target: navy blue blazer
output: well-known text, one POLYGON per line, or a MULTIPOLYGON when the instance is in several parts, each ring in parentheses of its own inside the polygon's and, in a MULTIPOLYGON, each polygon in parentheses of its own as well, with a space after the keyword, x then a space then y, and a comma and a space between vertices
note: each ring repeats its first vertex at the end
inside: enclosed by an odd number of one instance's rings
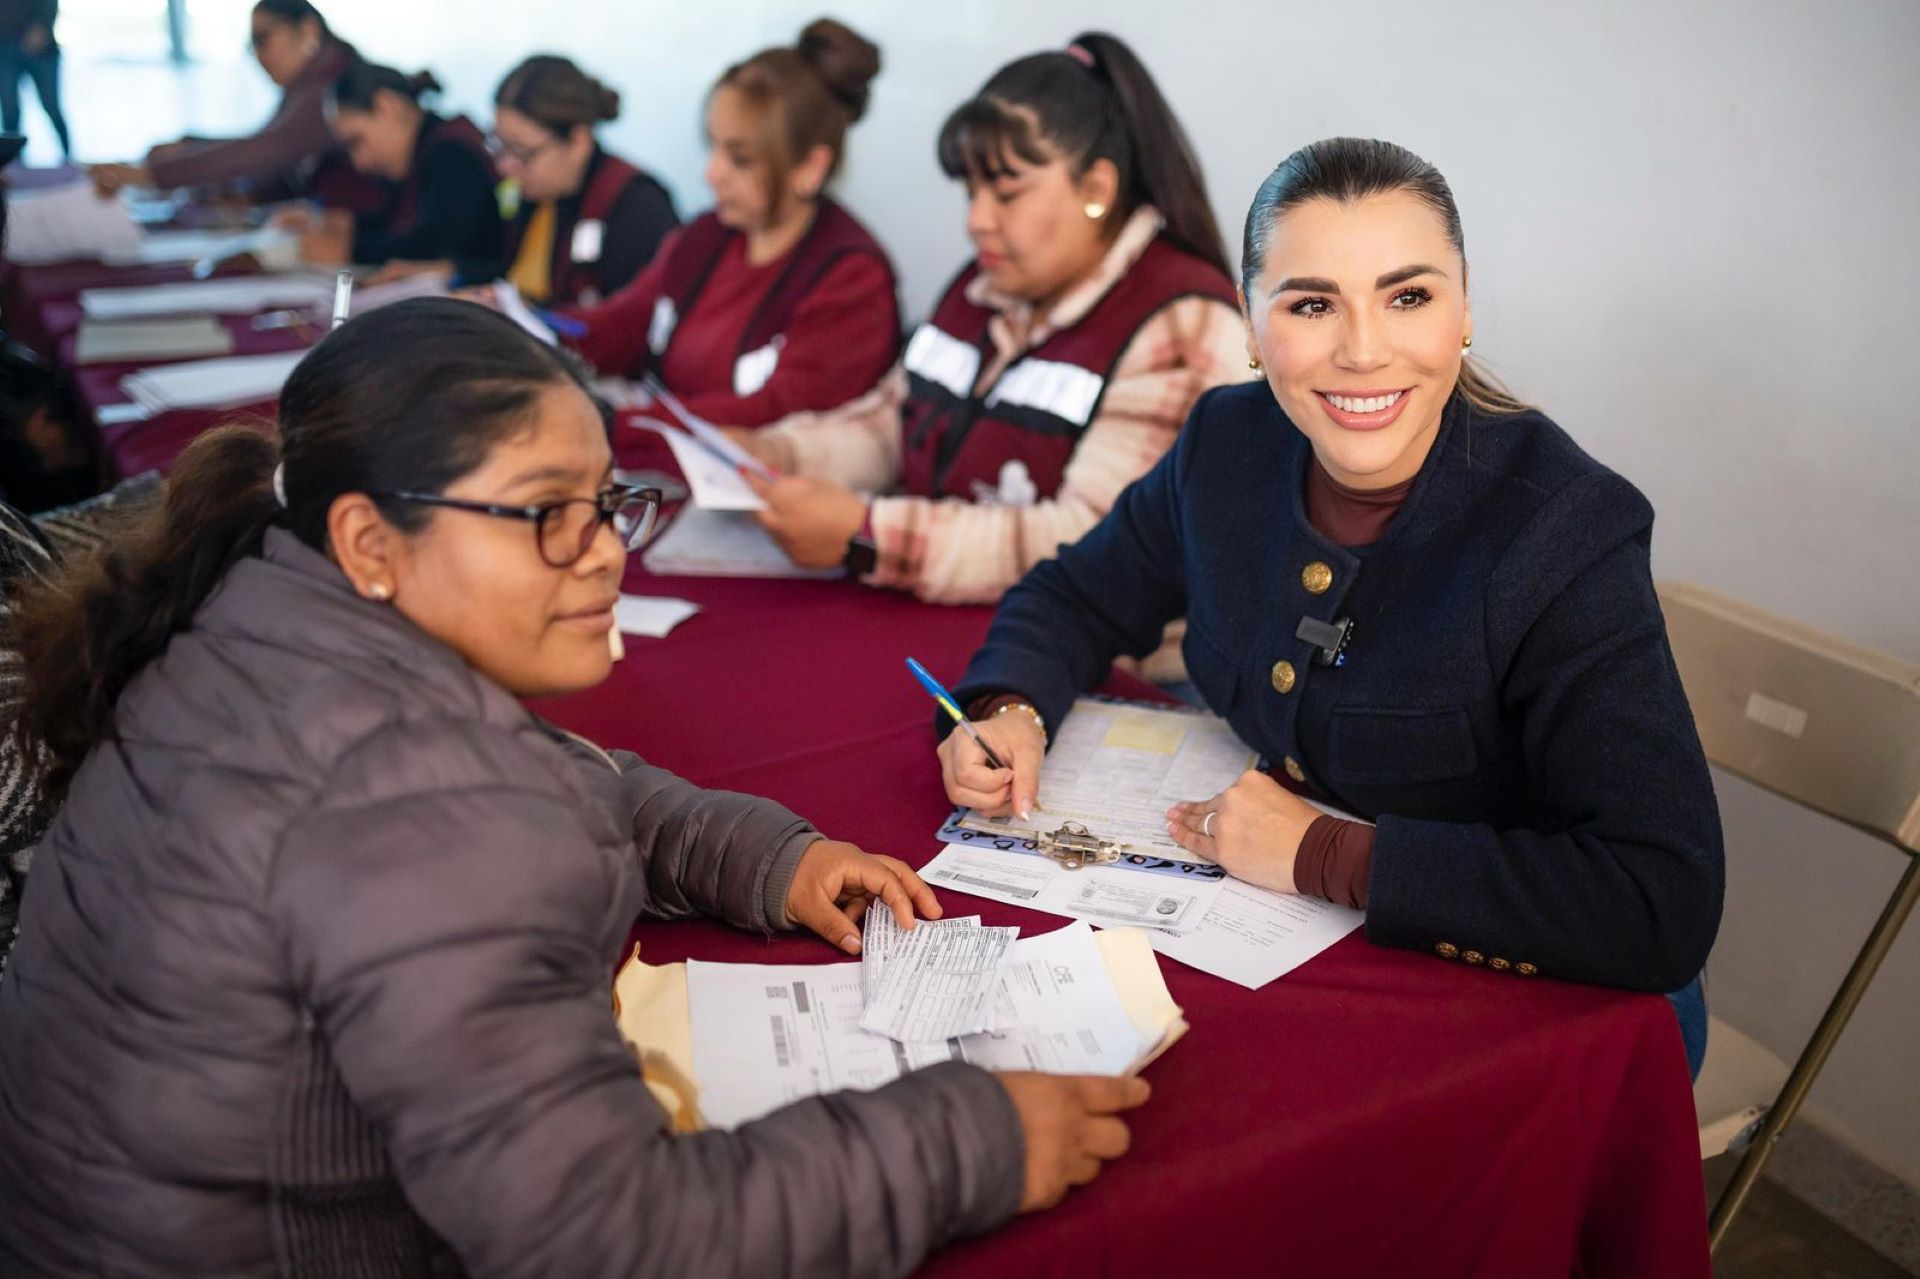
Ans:
POLYGON ((1378 543, 1350 550, 1332 545, 1307 523, 1301 493, 1312 450, 1262 382, 1217 389, 1200 398, 1174 449, 1082 540, 1039 564, 1006 597, 956 693, 962 705, 991 692, 1020 692, 1057 725, 1078 693, 1102 683, 1115 656, 1149 654, 1172 619, 1188 617, 1185 662, 1208 706, 1318 798, 1376 822, 1366 929, 1371 940, 1514 971, 1655 992, 1678 991, 1701 971, 1719 925, 1725 871, 1717 807, 1701 746, 1673 662, 1649 568, 1651 505, 1541 414, 1481 415, 1456 397, 1409 495, 1378 543), (1303 618, 1351 622, 1338 665, 1318 665, 1315 644, 1295 634, 1303 618))

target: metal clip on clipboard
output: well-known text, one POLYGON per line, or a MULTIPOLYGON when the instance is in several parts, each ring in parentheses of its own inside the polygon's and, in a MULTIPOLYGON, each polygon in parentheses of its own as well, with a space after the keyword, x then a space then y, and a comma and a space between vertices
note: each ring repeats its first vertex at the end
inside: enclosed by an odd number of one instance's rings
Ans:
POLYGON ((1036 837, 1036 849, 1042 854, 1061 863, 1067 870, 1077 870, 1087 865, 1111 864, 1120 861, 1120 847, 1117 842, 1096 837, 1083 824, 1069 821, 1053 832, 1041 832, 1036 837))

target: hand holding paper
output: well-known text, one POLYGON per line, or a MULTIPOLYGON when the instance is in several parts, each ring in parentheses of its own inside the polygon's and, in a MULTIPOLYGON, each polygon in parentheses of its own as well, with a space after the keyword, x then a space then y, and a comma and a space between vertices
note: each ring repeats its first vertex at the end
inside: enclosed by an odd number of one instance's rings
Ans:
POLYGON ((785 906, 791 922, 806 927, 848 954, 861 953, 860 919, 876 901, 890 909, 902 930, 913 930, 916 910, 927 919, 938 919, 943 911, 933 892, 908 865, 894 858, 868 854, 849 843, 822 839, 807 850, 800 860, 785 906))

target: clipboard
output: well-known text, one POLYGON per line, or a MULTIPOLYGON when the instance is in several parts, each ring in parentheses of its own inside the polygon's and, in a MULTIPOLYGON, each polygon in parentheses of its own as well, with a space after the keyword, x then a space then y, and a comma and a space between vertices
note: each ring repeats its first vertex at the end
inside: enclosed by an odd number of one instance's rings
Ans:
MULTIPOLYGON (((1216 863, 1194 857, 1156 833, 1151 840, 1140 838, 1141 824, 1104 822, 1083 803, 1078 811, 1061 813, 1057 819, 1040 818, 1032 827, 1004 818, 979 817, 970 808, 956 808, 935 836, 943 843, 969 844, 1046 856, 1072 871, 1088 866, 1112 866, 1197 880, 1227 879, 1227 872, 1216 863)), ((1174 755, 1185 748, 1185 734, 1200 728, 1218 759, 1207 773, 1210 795, 1259 762, 1258 752, 1238 741, 1222 719, 1196 706, 1158 704, 1098 695, 1082 695, 1054 735, 1054 750, 1068 747, 1075 752, 1116 748, 1174 755), (1145 713, 1124 721, 1114 717, 1097 748, 1077 739, 1084 722, 1077 725, 1073 715, 1083 707, 1103 711, 1110 708, 1145 713), (1169 746, 1166 734, 1177 728, 1183 735, 1169 746)), ((1157 796, 1150 805, 1156 812, 1165 796, 1157 796)), ((1182 794, 1181 799, 1206 797, 1182 794)))

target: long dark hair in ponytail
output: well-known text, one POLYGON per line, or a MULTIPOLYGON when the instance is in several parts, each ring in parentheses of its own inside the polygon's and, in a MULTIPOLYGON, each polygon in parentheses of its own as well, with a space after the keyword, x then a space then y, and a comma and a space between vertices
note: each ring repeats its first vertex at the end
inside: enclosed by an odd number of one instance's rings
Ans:
POLYGON ((1211 208, 1200 167, 1188 137, 1150 74, 1127 44, 1111 34, 1089 33, 1077 37, 1064 49, 1028 55, 1008 64, 947 118, 939 136, 936 155, 949 178, 998 177, 1006 171, 1008 155, 1034 165, 1064 157, 1078 175, 1103 158, 1117 169, 1120 198, 1111 225, 1118 226, 1141 204, 1153 204, 1161 213, 1170 242, 1231 275, 1221 233, 1211 208))
MULTIPOLYGON (((525 427, 541 393, 556 382, 588 387, 578 360, 528 337, 511 320, 470 302, 437 297, 399 302, 358 317, 328 334, 294 369, 279 399, 279 440, 243 425, 221 427, 193 441, 171 472, 166 502, 101 552, 23 594, 14 622, 25 690, 15 731, 26 758, 42 760, 41 784, 58 802, 89 750, 115 738, 115 706, 126 688, 193 619, 235 565, 260 553, 269 529, 282 526, 310 547, 325 552, 328 515, 336 499, 346 493, 439 492, 481 464, 497 440, 525 427)), ((382 514, 404 533, 416 530, 431 516, 424 506, 379 499, 382 514)))

